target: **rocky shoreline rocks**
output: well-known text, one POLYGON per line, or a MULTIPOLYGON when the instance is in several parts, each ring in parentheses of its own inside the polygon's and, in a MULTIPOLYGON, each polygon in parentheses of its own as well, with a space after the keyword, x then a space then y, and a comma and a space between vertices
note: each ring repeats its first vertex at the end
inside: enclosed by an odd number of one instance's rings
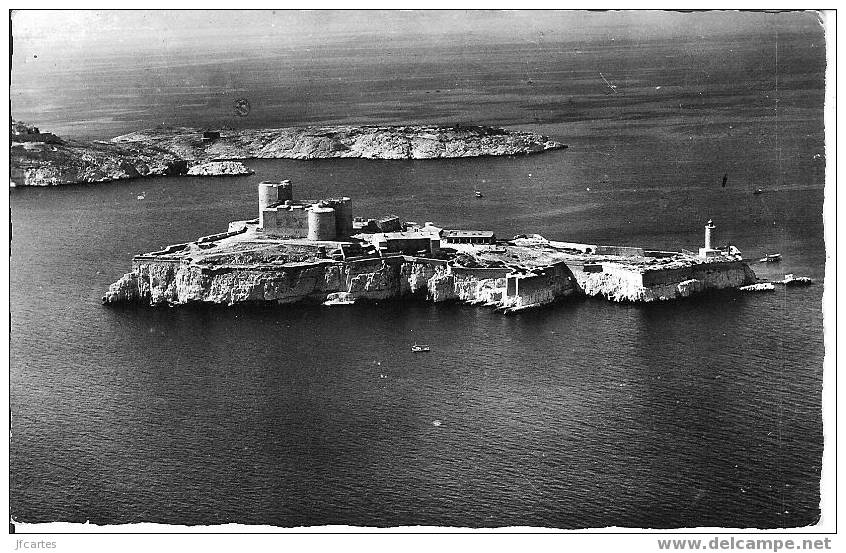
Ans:
MULTIPOLYGON (((316 159, 339 158, 394 159, 427 159, 494 156, 525 155, 566 148, 566 145, 539 134, 484 126, 335 126, 206 131, 200 129, 164 127, 140 131, 116 137, 109 141, 88 142, 62 139, 48 133, 26 132, 31 128, 19 122, 13 122, 10 153, 10 180, 12 186, 42 186, 102 182, 139 177, 189 174, 193 166, 209 163, 253 159, 316 159)), ((216 165, 207 169, 193 169, 201 174, 227 175, 248 173, 234 172, 234 167, 216 165)))
POLYGON ((187 175, 192 176, 228 176, 251 175, 255 172, 240 162, 234 161, 214 161, 191 166, 187 171, 187 175))

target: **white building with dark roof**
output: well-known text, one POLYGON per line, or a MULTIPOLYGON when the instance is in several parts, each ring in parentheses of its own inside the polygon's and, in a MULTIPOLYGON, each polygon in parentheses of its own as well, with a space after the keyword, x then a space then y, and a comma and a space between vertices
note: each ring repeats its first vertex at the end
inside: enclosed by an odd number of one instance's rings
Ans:
POLYGON ((442 241, 446 244, 465 244, 494 245, 496 242, 496 237, 494 231, 468 230, 445 230, 442 235, 442 241))

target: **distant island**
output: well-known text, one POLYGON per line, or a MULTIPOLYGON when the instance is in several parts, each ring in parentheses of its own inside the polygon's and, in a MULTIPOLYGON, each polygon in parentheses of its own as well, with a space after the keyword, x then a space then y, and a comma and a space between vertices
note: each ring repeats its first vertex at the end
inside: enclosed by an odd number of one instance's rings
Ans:
POLYGON ((227 164, 207 165, 211 162, 251 159, 314 159, 337 158, 397 159, 426 159, 495 156, 524 155, 564 148, 568 146, 537 133, 508 130, 496 127, 468 125, 440 126, 333 126, 230 130, 209 130, 181 127, 163 127, 144 130, 116 137, 108 141, 84 141, 62 138, 21 122, 13 121, 10 136, 10 178, 12 186, 42 186, 101 182, 150 176, 190 175, 192 167, 205 164, 202 170, 194 170, 193 174, 212 175, 244 174, 227 164))

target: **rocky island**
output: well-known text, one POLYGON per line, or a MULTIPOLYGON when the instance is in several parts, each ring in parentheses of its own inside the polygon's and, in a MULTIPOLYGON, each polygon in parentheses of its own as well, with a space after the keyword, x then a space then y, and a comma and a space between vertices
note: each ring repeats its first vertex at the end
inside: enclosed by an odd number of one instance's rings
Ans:
POLYGON ((178 305, 202 302, 231 305, 252 302, 349 304, 364 300, 412 297, 438 302, 451 300, 484 305, 509 313, 549 304, 571 295, 597 296, 616 302, 646 302, 677 299, 710 290, 739 288, 758 281, 735 247, 711 248, 715 226, 709 221, 705 228, 705 245, 698 253, 646 250, 642 248, 549 241, 538 235, 523 235, 500 241, 491 230, 443 229, 431 223, 402 222, 395 216, 369 219, 353 217, 352 200, 348 197, 319 200, 295 200, 291 182, 260 182, 258 219, 231 222, 227 231, 133 257, 132 270, 110 286, 102 301, 107 304, 136 303, 151 305, 178 305))
MULTIPOLYGON (((536 133, 507 130, 495 127, 462 125, 448 126, 335 126, 231 130, 206 130, 191 128, 160 127, 119 136, 107 141, 87 142, 60 138, 19 122, 13 122, 10 149, 11 183, 16 186, 39 186, 101 182, 138 177, 188 174, 191 166, 204 163, 255 159, 321 159, 330 158, 419 159, 522 155, 566 148, 563 144, 536 133)), ((243 173, 217 172, 218 175, 243 173)))

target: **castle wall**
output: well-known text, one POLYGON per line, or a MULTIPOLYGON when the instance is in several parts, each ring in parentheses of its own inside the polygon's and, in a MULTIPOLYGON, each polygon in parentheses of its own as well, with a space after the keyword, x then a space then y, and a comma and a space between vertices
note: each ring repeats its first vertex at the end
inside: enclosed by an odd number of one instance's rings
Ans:
POLYGON ((550 303, 561 297, 576 293, 577 285, 575 278, 566 263, 561 262, 524 275, 508 275, 505 280, 505 296, 502 302, 508 308, 517 310, 528 307, 550 303))
POLYGON ((263 229, 267 231, 274 230, 278 227, 277 218, 277 210, 273 208, 265 209, 260 211, 259 228, 263 229))
POLYGON ((402 230, 401 225, 400 219, 395 216, 387 216, 378 220, 376 223, 378 227, 381 232, 398 232, 402 230))
POLYGON ((643 248, 637 247, 615 246, 604 246, 600 245, 595 247, 595 253, 598 255, 608 255, 628 257, 643 257, 645 253, 643 248))
MULTIPOLYGON (((654 286, 670 284, 692 279, 703 280, 707 280, 718 274, 724 274, 727 270, 736 269, 740 269, 744 264, 741 262, 716 262, 712 263, 703 263, 690 266, 665 270, 653 270, 644 272, 642 276, 642 286, 654 286)), ((740 275, 745 274, 741 270, 740 275)))
POLYGON ((385 249, 388 253, 415 253, 422 250, 428 252, 430 251, 431 241, 428 236, 424 237, 413 237, 391 238, 386 238, 384 241, 379 243, 380 248, 383 244, 385 249))
POLYGON ((266 215, 272 212, 273 216, 270 218, 266 218, 265 232, 278 236, 304 238, 308 236, 308 210, 299 208, 288 209, 281 207, 265 211, 266 215))
POLYGON ((741 261, 731 262, 699 263, 694 265, 652 270, 641 272, 639 268, 621 266, 612 264, 603 264, 604 271, 600 273, 588 273, 580 271, 575 272, 583 292, 590 296, 601 296, 613 301, 623 301, 646 302, 684 297, 710 289, 721 289, 734 288, 756 282, 756 276, 750 267, 741 261))
POLYGON ((477 268, 453 267, 452 271, 455 275, 464 277, 464 276, 477 278, 480 279, 493 279, 504 278, 511 273, 511 268, 477 268))

